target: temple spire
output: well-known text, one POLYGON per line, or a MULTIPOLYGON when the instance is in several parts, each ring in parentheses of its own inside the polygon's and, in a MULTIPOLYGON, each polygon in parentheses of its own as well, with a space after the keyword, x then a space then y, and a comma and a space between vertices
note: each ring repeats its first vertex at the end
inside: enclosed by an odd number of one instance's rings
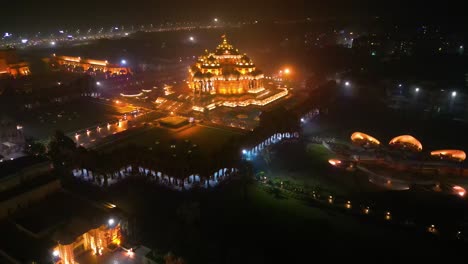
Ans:
POLYGON ((221 37, 223 41, 223 44, 227 44, 227 40, 226 33, 224 33, 221 37))

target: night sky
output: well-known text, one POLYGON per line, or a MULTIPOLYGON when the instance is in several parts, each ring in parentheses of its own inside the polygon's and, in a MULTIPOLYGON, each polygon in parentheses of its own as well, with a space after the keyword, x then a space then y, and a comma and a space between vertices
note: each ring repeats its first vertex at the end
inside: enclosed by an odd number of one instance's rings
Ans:
POLYGON ((442 4, 431 1, 380 1, 360 0, 356 1, 348 0, 314 0, 306 1, 292 0, 272 1, 260 0, 232 0, 216 1, 200 0, 196 1, 180 0, 132 0, 128 1, 116 0, 112 1, 104 0, 99 1, 89 0, 49 1, 26 0, 22 1, 6 1, 1 4, 1 16, 0 31, 30 31, 59 28, 66 26, 74 27, 125 24, 158 23, 166 21, 197 21, 210 20, 214 17, 232 20, 243 19, 272 19, 310 17, 359 17, 382 16, 392 19, 432 19, 436 17, 442 21, 463 19, 463 9, 460 3, 447 1, 442 4))

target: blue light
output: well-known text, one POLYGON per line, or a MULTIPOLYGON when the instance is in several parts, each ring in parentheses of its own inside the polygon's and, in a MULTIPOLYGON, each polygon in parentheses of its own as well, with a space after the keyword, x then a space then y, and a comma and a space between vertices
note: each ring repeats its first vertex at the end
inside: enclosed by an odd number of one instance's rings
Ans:
POLYGON ((128 62, 124 59, 122 59, 121 62, 122 65, 126 65, 127 63, 128 62))
POLYGON ((242 154, 246 155, 247 154, 247 150, 243 149, 242 152, 242 154))

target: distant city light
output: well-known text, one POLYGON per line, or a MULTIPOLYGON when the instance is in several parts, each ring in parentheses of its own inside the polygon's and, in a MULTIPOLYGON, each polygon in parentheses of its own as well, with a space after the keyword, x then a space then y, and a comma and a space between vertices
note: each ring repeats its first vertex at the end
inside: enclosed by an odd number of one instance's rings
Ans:
POLYGON ((4 37, 10 37, 13 35, 9 33, 7 31, 4 35, 4 37))
POLYGON ((110 225, 113 225, 115 222, 116 221, 112 218, 111 217, 108 221, 109 226, 110 225))
POLYGON ((346 81, 345 84, 345 86, 350 86, 350 82, 348 81, 346 81))
POLYGON ((214 22, 218 22, 218 18, 214 18, 214 22))
POLYGON ((453 191, 457 194, 462 197, 465 195, 466 191, 463 187, 457 186, 453 186, 453 191))
POLYGON ((65 32, 62 30, 60 30, 59 33, 63 34, 65 32))
POLYGON ((399 84, 398 87, 402 87, 402 84, 399 84))
POLYGON ((97 86, 100 86, 101 84, 98 80, 96 83, 97 86))
POLYGON ((121 62, 122 65, 126 65, 127 63, 128 62, 124 59, 122 59, 121 62))
POLYGON ((459 48, 462 49, 465 47, 462 45, 461 44, 459 48))
POLYGON ((51 41, 50 43, 53 47, 54 45, 55 47, 56 43, 55 41, 51 41))
POLYGON ((306 119, 302 118, 299 120, 303 123, 306 121, 304 120, 306 119))
POLYGON ((115 30, 118 30, 118 27, 114 27, 115 30))
POLYGON ((190 36, 189 39, 190 41, 194 41, 194 37, 192 36, 190 36))
POLYGON ((22 44, 26 44, 28 41, 28 39, 22 39, 21 42, 22 44))
POLYGON ((127 32, 123 35, 128 36, 130 34, 127 32))
POLYGON ((419 92, 420 88, 418 86, 416 89, 415 87, 415 92, 419 92))
POLYGON ((457 96, 457 92, 455 91, 454 90, 451 94, 452 97, 456 97, 457 96))

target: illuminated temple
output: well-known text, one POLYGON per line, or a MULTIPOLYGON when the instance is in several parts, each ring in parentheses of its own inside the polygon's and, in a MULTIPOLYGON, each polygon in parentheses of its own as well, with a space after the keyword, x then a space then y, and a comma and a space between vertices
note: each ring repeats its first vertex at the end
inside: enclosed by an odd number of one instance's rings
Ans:
MULTIPOLYGON (((276 84, 271 81, 265 81, 270 77, 265 77, 263 73, 258 69, 254 63, 246 54, 242 54, 229 43, 225 35, 222 35, 222 41, 212 53, 206 50, 204 54, 189 68, 188 87, 193 96, 193 103, 192 110, 202 112, 223 106, 228 107, 264 106, 284 97, 288 95, 289 91, 285 88, 281 88, 276 84)), ((155 103, 161 102, 169 98, 164 98, 155 103)))
POLYGON ((263 83, 264 76, 262 72, 258 70, 250 58, 245 54, 240 54, 238 50, 228 43, 227 39, 224 35, 221 42, 213 53, 205 49, 205 54, 199 57, 197 61, 189 70, 189 87, 193 90, 194 94, 233 94, 256 93, 264 90, 263 83))

